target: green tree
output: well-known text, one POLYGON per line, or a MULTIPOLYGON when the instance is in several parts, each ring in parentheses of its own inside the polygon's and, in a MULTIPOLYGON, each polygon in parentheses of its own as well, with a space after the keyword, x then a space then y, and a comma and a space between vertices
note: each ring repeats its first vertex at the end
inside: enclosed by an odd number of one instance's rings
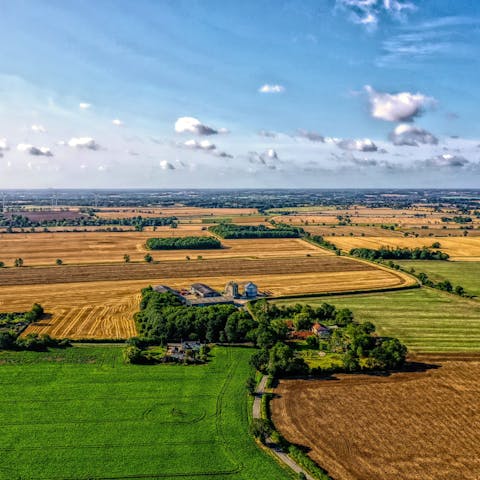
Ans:
POLYGON ((14 266, 17 267, 22 267, 24 264, 24 262, 22 258, 16 258, 14 261, 14 266))
POLYGON ((153 262, 153 258, 151 254, 147 253, 144 257, 145 262, 149 263, 153 262))
POLYGON ((2 261, 0 261, 0 268, 4 268, 5 267, 5 263, 2 261))
POLYGON ((55 262, 57 266, 61 266, 63 263, 62 259, 58 258, 57 258, 55 262))
POLYGON ((130 255, 128 254, 124 254, 123 258, 125 263, 130 263, 130 255))
POLYGON ((260 419, 256 418, 255 420, 254 418, 250 427, 250 432, 253 436, 257 438, 263 443, 265 443, 267 438, 271 435, 272 429, 269 421, 265 419, 260 419))

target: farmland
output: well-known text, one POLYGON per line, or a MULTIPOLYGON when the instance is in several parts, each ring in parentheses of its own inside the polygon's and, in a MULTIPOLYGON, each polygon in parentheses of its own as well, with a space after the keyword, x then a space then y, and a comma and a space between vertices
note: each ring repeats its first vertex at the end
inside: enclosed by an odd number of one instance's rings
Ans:
MULTIPOLYGON (((209 235, 207 231, 201 230, 201 226, 189 225, 182 225, 175 229, 168 227, 158 227, 155 232, 148 231, 142 232, 79 232, 64 233, 8 234, 0 235, 1 254, 0 260, 11 266, 15 258, 22 257, 26 266, 43 265, 54 265, 56 259, 61 258, 65 264, 102 263, 122 262, 124 253, 130 255, 131 261, 142 261, 145 254, 149 251, 145 246, 146 241, 152 237, 170 238, 177 237, 209 235)), ((162 260, 183 259, 187 256, 194 258, 199 255, 205 258, 238 257, 256 257, 316 255, 332 254, 298 239, 263 239, 259 242, 244 240, 222 240, 222 250, 204 250, 160 251, 153 253, 155 260, 162 260)))
POLYGON ((468 300, 436 290, 425 288, 413 290, 375 294, 366 294, 351 296, 334 297, 303 300, 302 303, 319 304, 326 301, 340 308, 349 308, 354 312, 356 320, 373 322, 381 335, 398 337, 408 347, 411 352, 480 352, 480 306, 477 301, 468 300))
POLYGON ((434 363, 437 367, 424 372, 397 373, 387 377, 360 375, 335 375, 335 381, 319 380, 281 380, 272 403, 273 419, 277 428, 289 441, 311 447, 309 455, 337 480, 417 480, 435 480, 441 478, 452 480, 476 480, 480 469, 480 431, 478 399, 480 392, 478 380, 480 373, 480 357, 474 357, 469 361, 462 361, 453 356, 434 363))
POLYGON ((338 247, 347 252, 354 248, 365 248, 376 249, 383 246, 415 248, 418 247, 429 246, 438 241, 441 245, 440 250, 448 254, 451 260, 476 261, 480 261, 480 237, 452 237, 432 238, 392 237, 394 236, 358 237, 335 237, 325 237, 325 239, 333 243, 338 247))
POLYGON ((469 295, 473 295, 480 296, 480 262, 460 261, 451 262, 437 261, 395 261, 407 270, 413 268, 417 273, 422 272, 426 273, 433 282, 440 282, 446 280, 450 281, 455 285, 459 285, 463 286, 469 295))
POLYGON ((315 257, 303 257, 287 259, 247 260, 212 260, 172 262, 157 264, 87 265, 75 267, 63 267, 7 269, 2 272, 3 285, 0 289, 0 311, 21 311, 28 308, 36 301, 42 304, 51 317, 46 320, 28 327, 27 332, 49 333, 53 336, 76 338, 127 338, 134 332, 133 314, 138 308, 138 295, 141 289, 149 284, 167 284, 175 288, 184 288, 197 281, 202 281, 219 290, 223 289, 227 281, 234 279, 240 282, 253 281, 263 290, 273 295, 299 295, 307 293, 338 292, 356 289, 370 289, 396 287, 408 284, 412 280, 399 273, 377 268, 368 264, 330 255, 315 257))
POLYGON ((193 367, 162 365, 146 367, 124 364, 119 347, 77 347, 46 354, 31 352, 0 352, 0 390, 2 433, 0 440, 0 479, 27 478, 55 479, 60 478, 84 479, 95 478, 206 478, 254 480, 260 478, 281 480, 291 478, 275 461, 258 449, 248 431, 249 404, 244 384, 249 372, 248 360, 251 354, 250 349, 214 348, 212 360, 206 365, 193 367))

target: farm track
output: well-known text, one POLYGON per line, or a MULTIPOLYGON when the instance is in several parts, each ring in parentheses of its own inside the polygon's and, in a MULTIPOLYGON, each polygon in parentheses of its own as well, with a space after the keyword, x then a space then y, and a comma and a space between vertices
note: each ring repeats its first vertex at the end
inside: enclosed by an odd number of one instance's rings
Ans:
POLYGON ((4 286, 11 285, 24 285, 124 280, 134 280, 160 278, 182 278, 220 276, 231 276, 232 278, 257 274, 264 272, 270 275, 287 275, 293 273, 338 272, 353 271, 377 271, 375 267, 345 258, 329 256, 319 257, 256 259, 252 260, 244 259, 225 259, 185 261, 165 261, 153 264, 128 264, 64 266, 60 268, 56 267, 26 267, 14 269, 4 269, 0 271, 0 284, 4 286))

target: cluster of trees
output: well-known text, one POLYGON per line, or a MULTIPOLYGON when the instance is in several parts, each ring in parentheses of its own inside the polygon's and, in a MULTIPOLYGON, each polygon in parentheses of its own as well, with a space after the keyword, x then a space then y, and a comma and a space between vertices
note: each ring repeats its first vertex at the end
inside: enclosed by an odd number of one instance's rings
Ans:
POLYGON ((0 313, 0 350, 23 350, 44 351, 51 347, 63 348, 70 345, 69 340, 61 340, 53 339, 48 335, 43 334, 39 335, 35 333, 29 334, 24 337, 19 337, 20 333, 27 325, 40 319, 44 314, 44 308, 40 305, 35 303, 30 311, 23 313, 0 313))
POLYGON ((273 228, 268 228, 263 225, 246 225, 224 224, 220 224, 208 228, 211 232, 225 239, 245 239, 268 238, 298 238, 303 234, 303 229, 299 227, 293 227, 282 224, 278 224, 273 228))
POLYGON ((472 218, 468 216, 456 216, 452 217, 443 217, 440 219, 444 222, 452 222, 460 224, 470 223, 472 222, 472 218))
POLYGON ((163 344, 169 341, 192 340, 204 341, 210 343, 242 342, 255 340, 254 331, 257 325, 251 316, 247 311, 240 311, 233 305, 214 305, 200 308, 185 306, 176 295, 169 293, 158 293, 149 287, 142 290, 142 299, 140 305, 140 311, 135 316, 136 323, 141 336, 151 341, 163 344))
MULTIPOLYGON (((307 341, 310 348, 319 349, 331 353, 342 354, 343 362, 343 370, 348 371, 358 371, 362 369, 396 369, 401 367, 406 359, 407 349, 397 338, 382 337, 375 334, 375 326, 370 322, 359 323, 355 321, 353 313, 350 309, 337 309, 332 305, 324 303, 318 307, 307 305, 280 306, 260 300, 252 306, 256 319, 260 322, 272 326, 279 322, 285 323, 285 319, 292 319, 296 330, 309 330, 315 322, 328 326, 336 326, 331 331, 331 335, 325 338, 320 338, 316 336, 309 337, 307 341)), ((297 356, 295 351, 288 345, 279 346, 278 342, 283 340, 278 337, 274 349, 266 347, 252 357, 252 365, 262 372, 279 376, 309 373, 308 366, 297 356)), ((320 369, 311 369, 310 373, 322 373, 320 369)))
POLYGON ((0 227, 7 227, 9 230, 15 228, 61 227, 64 226, 105 226, 110 225, 129 226, 133 226, 139 229, 149 226, 162 226, 176 224, 178 218, 174 217, 148 217, 136 216, 128 218, 105 218, 94 216, 84 216, 73 218, 56 219, 34 220, 20 214, 16 214, 10 216, 0 215, 0 227))
POLYGON ((350 255, 365 259, 372 261, 377 260, 390 259, 405 260, 403 259, 414 260, 448 260, 449 255, 439 250, 432 250, 427 247, 409 249, 411 248, 399 248, 382 247, 378 249, 358 248, 350 249, 350 255))
POLYGON ((187 236, 185 237, 153 238, 149 238, 146 242, 147 248, 153 250, 165 250, 188 249, 219 249, 222 247, 221 243, 217 238, 205 236, 187 236))

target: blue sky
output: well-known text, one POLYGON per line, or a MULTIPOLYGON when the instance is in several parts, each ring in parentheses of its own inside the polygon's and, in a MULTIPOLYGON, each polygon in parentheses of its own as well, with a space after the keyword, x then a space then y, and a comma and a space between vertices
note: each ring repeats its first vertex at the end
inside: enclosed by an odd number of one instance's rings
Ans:
POLYGON ((477 187, 480 176, 480 84, 478 80, 480 49, 480 2, 462 0, 344 0, 144 1, 17 0, 3 3, 0 29, 0 188, 68 187, 477 187))

